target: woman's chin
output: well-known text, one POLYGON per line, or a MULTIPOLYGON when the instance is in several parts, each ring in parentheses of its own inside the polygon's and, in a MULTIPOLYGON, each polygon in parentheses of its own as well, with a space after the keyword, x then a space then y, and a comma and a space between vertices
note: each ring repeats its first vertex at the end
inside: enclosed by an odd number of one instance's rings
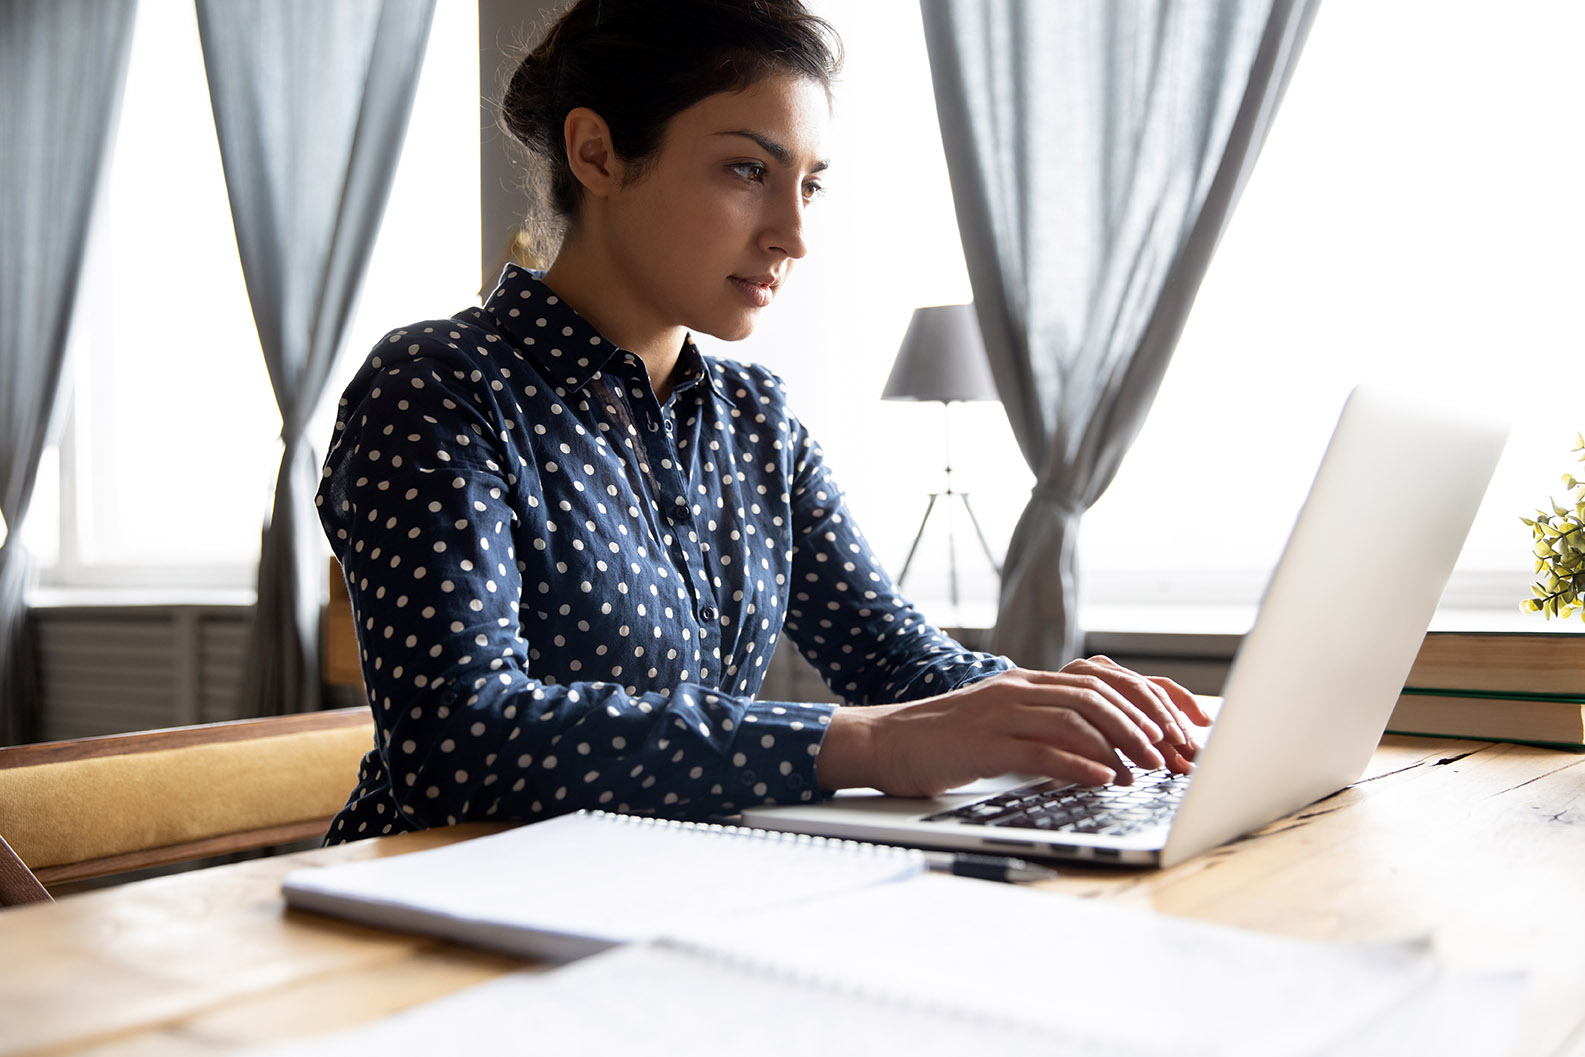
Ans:
POLYGON ((750 336, 756 328, 758 321, 758 312, 721 320, 711 321, 709 325, 702 325, 691 327, 694 332, 706 334, 721 341, 733 342, 740 341, 750 336))

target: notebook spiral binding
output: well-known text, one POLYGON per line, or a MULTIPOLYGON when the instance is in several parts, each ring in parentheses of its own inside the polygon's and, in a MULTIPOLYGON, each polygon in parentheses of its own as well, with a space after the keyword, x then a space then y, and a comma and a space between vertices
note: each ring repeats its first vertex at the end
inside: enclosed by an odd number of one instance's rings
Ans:
POLYGON ((726 839, 821 849, 846 855, 865 855, 910 861, 925 862, 925 855, 918 849, 840 838, 753 828, 728 824, 674 819, 583 809, 575 813, 595 819, 649 828, 702 833, 726 839))

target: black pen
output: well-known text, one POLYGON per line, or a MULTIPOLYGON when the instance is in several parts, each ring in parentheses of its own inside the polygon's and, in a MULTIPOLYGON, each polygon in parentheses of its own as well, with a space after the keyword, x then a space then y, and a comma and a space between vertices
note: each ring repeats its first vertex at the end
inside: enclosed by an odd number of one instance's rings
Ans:
POLYGON ((1002 882, 1028 882, 1052 879, 1059 875, 1055 870, 1017 858, 964 852, 956 853, 926 851, 925 855, 928 867, 933 871, 1002 882))

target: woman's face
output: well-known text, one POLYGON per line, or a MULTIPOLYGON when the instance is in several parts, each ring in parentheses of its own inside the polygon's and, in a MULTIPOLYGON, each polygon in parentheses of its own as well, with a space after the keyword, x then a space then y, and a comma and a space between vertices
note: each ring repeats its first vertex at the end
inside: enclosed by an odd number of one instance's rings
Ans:
POLYGON ((798 259, 805 255, 805 212, 821 190, 819 173, 827 166, 821 148, 829 120, 829 103, 822 85, 790 73, 764 77, 743 91, 709 96, 672 118, 657 152, 636 179, 622 185, 611 198, 610 259, 640 316, 657 327, 684 327, 729 341, 747 337, 798 259))

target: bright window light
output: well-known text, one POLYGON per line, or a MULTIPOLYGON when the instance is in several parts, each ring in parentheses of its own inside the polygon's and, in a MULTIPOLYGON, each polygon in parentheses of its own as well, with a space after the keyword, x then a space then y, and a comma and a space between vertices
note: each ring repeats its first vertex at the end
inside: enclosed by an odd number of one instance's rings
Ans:
MULTIPOLYGON (((1537 0, 1498 20, 1477 0, 1449 0, 1429 22, 1408 6, 1324 3, 1272 133, 1222 241, 1152 413, 1112 487, 1086 518, 1080 543, 1084 622, 1097 627, 1122 607, 1164 624, 1171 603, 1253 606, 1299 505, 1346 391, 1370 380, 1484 407, 1518 424, 1460 563, 1449 601, 1515 612, 1530 575, 1528 531, 1517 520, 1559 490, 1574 433, 1585 427, 1572 381, 1584 359, 1571 311, 1585 282, 1585 206, 1577 193, 1585 151, 1571 129, 1585 78, 1568 47, 1585 33, 1585 9, 1566 0, 1537 0)), ((142 4, 118 141, 76 327, 77 396, 68 443, 46 459, 25 536, 55 583, 174 582, 184 576, 219 586, 249 586, 278 453, 278 426, 238 269, 190 5, 142 4)), ((740 346, 703 341, 709 352, 764 362, 787 378, 793 405, 819 438, 862 526, 888 566, 899 569, 944 460, 940 407, 880 402, 878 397, 913 308, 970 299, 936 120, 917 0, 814 1, 842 34, 849 59, 837 91, 828 191, 812 213, 812 251, 758 333, 740 346)), ((346 350, 309 439, 323 451, 335 397, 366 352, 387 329, 476 303, 478 279, 477 24, 472 3, 440 3, 401 168, 346 350)), ((1033 483, 998 404, 956 406, 952 425, 954 484, 969 493, 1000 555, 1033 483)), ((995 585, 983 578, 965 612, 943 614, 929 571, 939 553, 910 575, 909 590, 941 621, 985 622, 995 585)), ((973 557, 974 541, 959 535, 959 555, 973 557)))
MULTIPOLYGON (((1234 623, 1252 613, 1349 388, 1366 380, 1466 404, 1515 420, 1516 430, 1460 562, 1448 604, 1512 612, 1528 593, 1530 540, 1519 519, 1558 488, 1581 417, 1573 377, 1584 362, 1572 310, 1585 283, 1585 206, 1576 192, 1585 155, 1571 129, 1585 78, 1568 48, 1585 30, 1585 7, 1547 0, 1501 20, 1475 0, 1457 0, 1428 22, 1409 7, 1352 3, 1323 4, 1269 140, 1225 234, 1151 415, 1113 485, 1085 520, 1079 548, 1085 622, 1166 620, 1164 603, 1234 606, 1234 623)), ((912 0, 817 4, 843 35, 849 57, 838 91, 828 194, 815 209, 813 253, 754 339, 716 351, 766 362, 788 379, 793 404, 818 436, 870 541, 894 571, 900 568, 929 491, 941 484, 941 408, 881 403, 878 396, 913 306, 969 300, 916 5, 912 0)), ((998 405, 961 405, 953 410, 953 480, 970 493, 997 551, 1004 547, 1033 483, 998 405)), ((945 578, 911 572, 908 591, 940 619, 988 620, 995 584, 984 581, 968 613, 941 613, 945 578)), ((970 565, 976 545, 960 532, 957 553, 970 565)))
MULTIPOLYGON (((236 249, 192 4, 139 4, 124 101, 93 234, 72 341, 76 380, 72 422, 59 457, 45 460, 26 538, 44 562, 45 583, 90 586, 131 585, 244 588, 254 583, 260 532, 268 510, 280 451, 280 424, 260 351, 236 249)), ((445 315, 477 298, 479 154, 467 132, 477 124, 477 13, 472 3, 443 3, 437 9, 403 155, 344 353, 308 438, 319 455, 329 440, 335 397, 381 333, 411 318, 417 306, 445 315)))
POLYGON ((1585 29, 1585 9, 1561 0, 1531 4, 1500 19, 1476 0, 1440 4, 1433 20, 1403 4, 1323 3, 1273 130, 1223 239, 1150 417, 1115 481, 1085 521, 1080 549, 1085 599, 1098 605, 1171 601, 1253 604, 1288 532, 1348 389, 1367 380, 1485 411, 1515 422, 1511 441, 1471 533, 1444 606, 1517 611, 1532 569, 1529 532, 1518 519, 1559 489, 1574 433, 1585 426, 1575 384, 1584 359, 1575 310, 1585 282, 1585 208, 1578 193, 1585 148, 1572 130, 1585 79, 1570 47, 1585 29))

